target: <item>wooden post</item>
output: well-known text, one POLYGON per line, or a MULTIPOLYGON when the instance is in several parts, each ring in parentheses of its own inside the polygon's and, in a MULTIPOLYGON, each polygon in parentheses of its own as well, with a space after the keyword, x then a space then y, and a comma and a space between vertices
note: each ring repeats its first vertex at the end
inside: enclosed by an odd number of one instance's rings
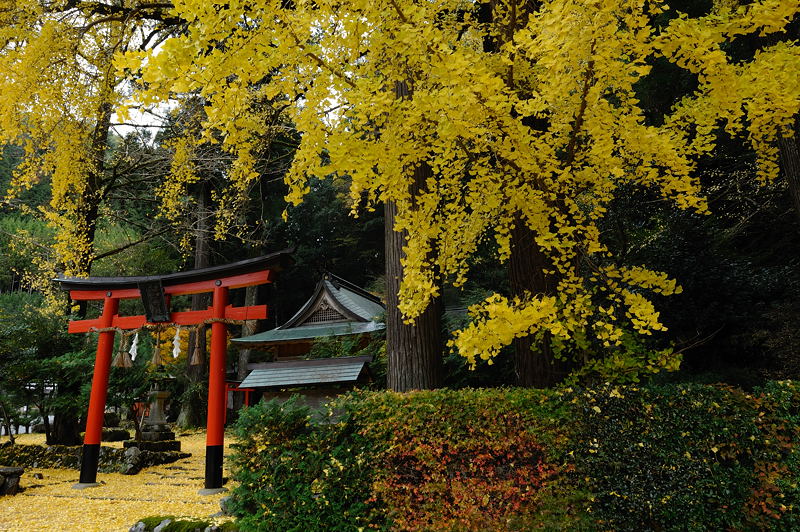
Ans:
MULTIPOLYGON (((205 478, 205 490, 217 490, 222 488, 223 480, 223 461, 226 388, 225 374, 227 343, 227 325, 221 321, 213 321, 212 328, 211 347, 210 351, 209 374, 207 440, 205 478)), ((212 315, 214 319, 221 320, 225 318, 225 308, 228 303, 228 288, 222 286, 222 282, 218 280, 213 292, 212 315)))
MULTIPOLYGON (((97 485, 96 480, 106 401, 110 368, 114 342, 114 331, 104 331, 99 333, 94 371, 83 448, 79 481, 74 487, 81 488, 97 485)), ((113 292, 108 291, 106 295, 102 314, 99 321, 100 329, 111 327, 119 306, 119 299, 113 297, 113 292)))

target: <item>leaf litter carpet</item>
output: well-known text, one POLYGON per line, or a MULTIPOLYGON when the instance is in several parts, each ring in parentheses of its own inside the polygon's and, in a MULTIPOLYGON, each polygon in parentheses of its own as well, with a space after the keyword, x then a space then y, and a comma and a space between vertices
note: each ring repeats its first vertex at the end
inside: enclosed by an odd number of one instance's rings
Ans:
MULTIPOLYGON (((125 475, 114 473, 97 473, 102 486, 80 490, 72 489, 79 476, 78 470, 58 469, 26 468, 20 484, 25 490, 15 496, 0 497, 0 531, 65 531, 99 531, 126 531, 141 518, 156 515, 164 515, 208 519, 220 511, 219 501, 227 493, 211 496, 198 495, 204 481, 205 433, 199 432, 179 437, 183 451, 192 453, 192 457, 172 463, 144 469, 136 475, 125 475), (42 479, 33 478, 36 473, 42 474, 42 479)), ((44 435, 23 435, 18 436, 18 444, 44 444, 44 435)), ((102 444, 121 448, 121 441, 102 444)), ((224 476, 230 476, 226 468, 224 476)))

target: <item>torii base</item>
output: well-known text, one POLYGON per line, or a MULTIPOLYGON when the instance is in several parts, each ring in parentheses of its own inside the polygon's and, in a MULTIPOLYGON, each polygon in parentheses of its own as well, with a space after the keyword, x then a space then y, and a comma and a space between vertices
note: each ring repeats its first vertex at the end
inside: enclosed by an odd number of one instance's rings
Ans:
POLYGON ((224 483, 223 474, 223 459, 224 445, 212 445, 206 447, 206 457, 205 480, 204 487, 206 490, 221 489, 224 483))
POLYGON ((76 489, 81 490, 88 488, 98 487, 102 485, 101 483, 95 483, 97 482, 93 483, 77 483, 72 486, 72 489, 76 489))
POLYGON ((215 495, 229 491, 227 490, 229 489, 222 487, 224 488, 218 488, 206 489, 206 488, 198 490, 198 494, 200 495, 207 496, 215 495))
MULTIPOLYGON (((78 486, 85 485, 85 487, 90 487, 90 485, 97 484, 96 480, 99 461, 100 443, 96 444, 84 444, 82 450, 81 466, 78 486)), ((79 489, 83 488, 75 488, 79 489)))

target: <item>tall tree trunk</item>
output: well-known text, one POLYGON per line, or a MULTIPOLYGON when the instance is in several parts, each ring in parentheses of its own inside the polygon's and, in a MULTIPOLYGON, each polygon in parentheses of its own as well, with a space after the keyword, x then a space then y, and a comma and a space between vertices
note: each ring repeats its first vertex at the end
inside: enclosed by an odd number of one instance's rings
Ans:
MULTIPOLYGON (((523 296, 526 292, 532 294, 553 295, 557 284, 554 276, 545 274, 545 270, 553 267, 534 241, 534 233, 518 215, 511 236, 511 255, 509 261, 509 277, 512 296, 523 296)), ((555 360, 550 339, 546 336, 538 341, 531 335, 513 340, 515 377, 517 386, 542 388, 552 386, 564 378, 567 373, 564 365, 555 360)))
MULTIPOLYGON (((51 430, 52 441, 47 441, 47 445, 62 445, 75 446, 81 444, 79 419, 71 409, 70 411, 55 411, 54 415, 54 419, 51 430)), ((79 389, 61 392, 65 394, 79 394, 79 389)))
POLYGON ((44 429, 46 437, 46 442, 50 442, 53 438, 52 433, 52 429, 49 418, 50 414, 46 410, 44 407, 44 398, 42 398, 42 402, 34 404, 38 410, 39 414, 42 418, 42 422, 44 426, 44 429))
MULTIPOLYGON (((98 222, 100 205, 103 199, 103 192, 105 185, 105 151, 107 146, 112 110, 111 103, 103 103, 98 110, 97 123, 92 133, 90 151, 91 170, 76 213, 76 229, 87 244, 86 246, 81 246, 75 259, 73 275, 90 275, 94 252, 94 241, 98 222)), ((52 431, 48 433, 48 444, 77 445, 81 444, 79 419, 74 410, 55 410, 52 431)), ((79 317, 86 317, 86 302, 82 300, 79 304, 79 317)), ((79 394, 79 389, 62 392, 68 394, 79 394)))
MULTIPOLYGON (((394 231, 397 208, 395 202, 386 202, 385 207, 385 249, 387 296, 387 355, 388 359, 387 378, 387 388, 397 391, 406 391, 416 389, 433 389, 442 386, 443 374, 441 326, 442 305, 439 298, 434 299, 423 313, 414 320, 413 324, 405 324, 398 308, 398 292, 403 274, 401 262, 407 233, 394 231)), ((415 171, 415 190, 432 174, 426 164, 415 171)))
POLYGON ((788 188, 798 223, 800 223, 800 137, 800 117, 798 117, 795 123, 795 135, 792 137, 784 137, 780 138, 778 144, 781 170, 786 179, 788 184, 788 188))
POLYGON ((5 405, 3 401, 0 401, 0 411, 2 411, 3 423, 5 429, 9 438, 9 440, 12 445, 15 444, 15 440, 14 433, 12 432, 10 416, 5 405))
POLYGON ((88 245, 81 249, 77 258, 75 266, 79 274, 89 275, 94 257, 94 243, 99 215, 99 209, 103 199, 105 189, 110 183, 105 171, 105 153, 108 146, 108 139, 113 109, 111 103, 103 103, 98 110, 97 123, 91 137, 90 159, 92 169, 87 177, 87 184, 82 196, 77 213, 77 230, 82 232, 88 245))
MULTIPOLYGON (((543 272, 551 265, 534 240, 534 234, 518 214, 511 235, 511 254, 508 265, 508 272, 512 296, 523 296, 527 293, 534 294, 551 295, 556 291, 557 281, 543 272)), ((519 386, 542 388, 552 386, 564 377, 564 367, 556 364, 549 336, 545 335, 542 339, 537 341, 532 335, 513 339, 515 384, 519 386)), ((491 0, 478 4, 478 22, 486 25, 486 33, 483 38, 483 51, 490 54, 496 52, 508 36, 489 32, 494 19, 495 2, 491 0)), ((513 30, 525 25, 534 4, 523 7, 518 13, 515 6, 513 13, 515 21, 513 30)), ((514 89, 513 64, 508 67, 506 81, 510 89, 514 89)), ((536 124, 527 123, 530 128, 536 124)))
MULTIPOLYGON (((110 103, 104 103, 99 106, 97 117, 97 123, 91 135, 91 144, 88 154, 90 170, 86 178, 86 186, 82 193, 76 209, 74 219, 76 238, 83 241, 85 245, 78 246, 72 267, 72 275, 83 276, 90 275, 95 250, 94 243, 103 193, 105 174, 105 153, 107 146, 112 113, 113 109, 110 103)), ((78 318, 85 319, 87 310, 87 301, 78 301, 78 318)))
MULTIPOLYGON (((206 184, 201 184, 197 199, 197 219, 195 239, 194 268, 204 268, 210 266, 210 248, 208 224, 210 197, 210 190, 206 184)), ((206 344, 205 325, 197 329, 198 333, 191 332, 189 337, 186 375, 189 385, 193 387, 205 381, 207 372, 206 363, 206 344), (200 349, 201 357, 200 364, 194 365, 190 364, 196 346, 200 349)), ((183 401, 177 421, 178 425, 186 428, 203 426, 206 418, 203 403, 198 396, 183 401)), ((208 306, 208 294, 196 294, 191 297, 191 310, 202 310, 208 306)))

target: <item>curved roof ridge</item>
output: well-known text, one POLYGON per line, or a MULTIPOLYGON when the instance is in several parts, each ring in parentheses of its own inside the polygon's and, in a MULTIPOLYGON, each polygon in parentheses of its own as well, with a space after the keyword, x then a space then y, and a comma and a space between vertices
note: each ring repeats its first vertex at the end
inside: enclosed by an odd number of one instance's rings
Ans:
POLYGON ((283 330, 294 326, 306 312, 318 299, 320 294, 324 289, 324 285, 323 281, 319 281, 316 285, 314 291, 311 296, 292 317, 281 325, 275 328, 283 330))
POLYGON ((372 301, 381 305, 384 305, 383 301, 377 296, 358 286, 353 283, 342 278, 328 271, 324 271, 323 280, 328 276, 334 285, 338 284, 372 301))

